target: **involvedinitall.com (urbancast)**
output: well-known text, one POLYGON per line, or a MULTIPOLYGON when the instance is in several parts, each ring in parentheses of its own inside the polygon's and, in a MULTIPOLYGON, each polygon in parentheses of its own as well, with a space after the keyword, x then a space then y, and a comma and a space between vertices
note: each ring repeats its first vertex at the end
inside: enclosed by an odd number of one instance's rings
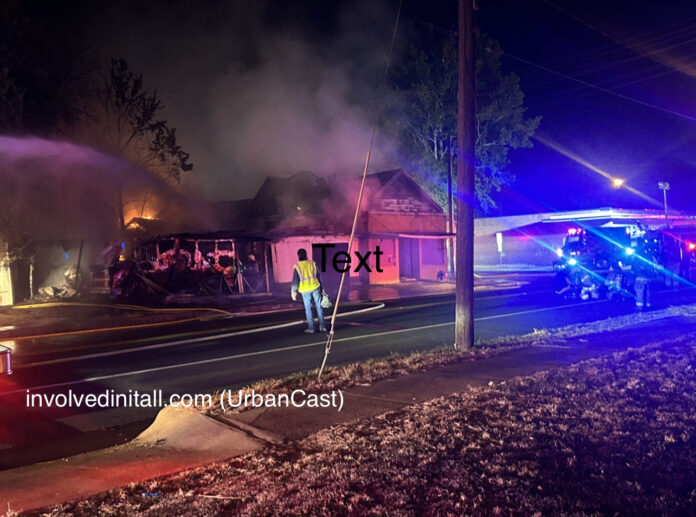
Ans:
POLYGON ((241 408, 256 408, 260 407, 273 408, 287 407, 304 408, 335 408, 338 412, 343 409, 344 397, 341 390, 336 390, 326 393, 309 393, 301 389, 296 389, 288 393, 260 393, 253 390, 249 392, 242 389, 236 390, 225 389, 215 396, 211 394, 173 394, 165 395, 161 389, 154 389, 150 391, 129 390, 123 393, 110 388, 98 393, 79 393, 71 389, 66 392, 50 393, 33 392, 27 388, 26 393, 26 407, 31 408, 163 408, 168 406, 181 407, 194 407, 208 410, 214 406, 214 396, 218 401, 223 411, 234 410, 241 408))

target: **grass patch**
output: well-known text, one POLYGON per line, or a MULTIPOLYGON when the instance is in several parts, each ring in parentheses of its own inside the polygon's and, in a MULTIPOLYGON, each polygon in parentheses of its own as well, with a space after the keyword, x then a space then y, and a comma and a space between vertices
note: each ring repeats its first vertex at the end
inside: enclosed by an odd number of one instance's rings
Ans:
POLYGON ((696 506, 696 352, 693 334, 480 388, 410 406, 380 416, 327 429, 298 442, 269 448, 238 458, 110 492, 36 513, 56 517, 71 515, 331 515, 599 515, 633 513, 645 515, 690 515, 696 506))
MULTIPOLYGON (((428 370, 463 360, 474 360, 517 348, 533 346, 545 346, 564 345, 568 339, 621 329, 662 319, 679 316, 696 316, 696 303, 647 312, 639 312, 587 323, 575 324, 553 329, 537 329, 525 335, 513 335, 484 340, 478 340, 472 350, 455 350, 453 346, 432 348, 409 353, 394 353, 384 358, 376 358, 361 362, 344 365, 327 367, 324 372, 321 381, 317 380, 318 369, 296 372, 281 378, 271 378, 260 380, 241 388, 243 395, 253 391, 257 393, 287 393, 299 388, 309 392, 316 392, 347 388, 358 385, 368 385, 377 381, 428 370)), ((212 415, 222 413, 219 392, 213 395, 214 407, 199 408, 202 412, 212 415)), ((245 411, 247 406, 242 405, 238 408, 228 409, 229 413, 245 411)))

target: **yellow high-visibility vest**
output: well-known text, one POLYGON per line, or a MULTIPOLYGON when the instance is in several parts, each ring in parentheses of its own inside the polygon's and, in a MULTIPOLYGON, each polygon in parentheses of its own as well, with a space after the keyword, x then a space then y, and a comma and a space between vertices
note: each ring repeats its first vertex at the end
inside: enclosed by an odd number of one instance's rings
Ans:
POLYGON ((300 293, 311 292, 320 287, 317 271, 317 266, 315 262, 311 260, 304 260, 294 264, 294 270, 297 271, 300 279, 298 290, 300 293))

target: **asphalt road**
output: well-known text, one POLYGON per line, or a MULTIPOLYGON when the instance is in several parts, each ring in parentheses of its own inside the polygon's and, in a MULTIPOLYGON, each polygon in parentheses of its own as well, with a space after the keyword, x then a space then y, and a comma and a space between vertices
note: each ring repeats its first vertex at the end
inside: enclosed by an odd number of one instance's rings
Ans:
MULTIPOLYGON (((298 312, 196 322, 182 325, 17 342, 13 356, 15 374, 0 379, 0 469, 59 457, 127 441, 149 424, 157 411, 149 408, 120 408, 97 410, 82 408, 27 408, 27 391, 48 395, 72 392, 78 395, 94 393, 162 390, 164 395, 204 393, 225 387, 238 387, 253 381, 318 367, 323 357, 325 334, 303 334, 303 311, 299 303, 298 312)), ((337 320, 333 348, 328 360, 329 366, 450 344, 454 341, 454 300, 451 295, 347 306, 343 309, 352 313, 337 320)), ((519 291, 482 294, 476 298, 475 310, 476 337, 482 339, 596 320, 633 311, 633 306, 605 301, 575 302, 555 297, 542 283, 519 291)), ((696 301, 696 291, 682 290, 678 292, 660 292, 654 296, 654 307, 696 301)))

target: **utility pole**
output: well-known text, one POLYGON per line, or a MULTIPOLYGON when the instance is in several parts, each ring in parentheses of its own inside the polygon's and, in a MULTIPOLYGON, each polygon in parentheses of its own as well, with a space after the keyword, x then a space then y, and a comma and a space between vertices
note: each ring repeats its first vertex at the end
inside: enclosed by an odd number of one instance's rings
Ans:
MULTIPOLYGON (((447 224, 447 233, 454 233, 453 208, 453 184, 452 180, 453 170, 453 138, 450 134, 448 138, 448 160, 447 164, 448 184, 448 201, 447 224)), ((448 277, 451 279, 454 275, 455 268, 454 265, 454 240, 449 237, 446 239, 447 245, 447 255, 448 277)))
POLYGON ((456 247, 456 296, 455 345, 464 349, 472 349, 474 340, 473 311, 473 258, 474 230, 475 158, 475 73, 473 23, 473 0, 459 0, 458 35, 458 111, 457 208, 456 247))
POLYGON ((658 188, 663 191, 664 208, 664 212, 666 227, 668 228, 670 227, 669 222, 668 214, 667 195, 667 191, 670 190, 670 184, 667 182, 658 182, 658 188))

